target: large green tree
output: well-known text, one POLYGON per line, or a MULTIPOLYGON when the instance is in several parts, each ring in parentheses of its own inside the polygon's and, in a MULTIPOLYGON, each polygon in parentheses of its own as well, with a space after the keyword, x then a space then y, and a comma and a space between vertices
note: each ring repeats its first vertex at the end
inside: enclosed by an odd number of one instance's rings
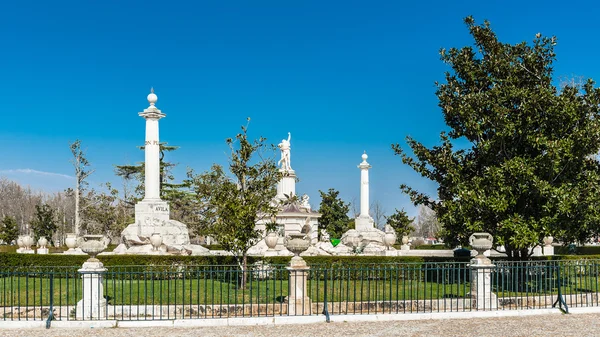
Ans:
POLYGON ((416 229, 411 225, 414 221, 414 217, 410 218, 404 210, 404 209, 401 210, 395 209, 395 212, 389 216, 386 216, 386 224, 393 228, 399 236, 403 236, 408 235, 416 229))
POLYGON ((600 147, 600 91, 590 79, 580 88, 567 85, 557 90, 552 78, 556 39, 542 36, 538 33, 531 43, 507 44, 499 40, 487 21, 481 25, 476 24, 472 17, 466 17, 465 22, 474 40, 474 46, 441 50, 441 60, 452 68, 445 76, 445 83, 436 83, 439 105, 450 132, 441 132, 441 144, 430 148, 410 137, 406 139, 415 156, 407 155, 397 143, 393 148, 403 161, 423 176, 439 184, 437 200, 406 185, 401 186, 415 204, 424 204, 435 211, 443 228, 443 238, 450 244, 466 244, 470 233, 483 231, 491 233, 497 243, 505 246, 511 257, 526 257, 528 248, 540 243, 544 236, 551 235, 567 242, 587 239, 596 229, 600 221, 599 190, 600 167, 596 156, 600 147))
MULTIPOLYGON (((178 149, 178 146, 172 146, 165 142, 161 142, 159 146, 160 155, 159 160, 160 165, 159 180, 159 188, 161 199, 169 201, 176 197, 172 195, 174 190, 176 190, 182 185, 173 183, 174 179, 172 172, 172 170, 177 164, 166 161, 165 158, 166 153, 174 151, 178 149)), ((133 181, 137 183, 134 189, 135 195, 133 195, 127 200, 133 205, 144 197, 144 162, 141 162, 134 165, 115 165, 115 173, 126 181, 133 181)), ((138 146, 139 149, 144 150, 145 146, 138 146)))
POLYGON ((324 230, 329 234, 331 238, 341 238, 342 234, 352 228, 352 221, 349 217, 348 214, 350 210, 350 203, 344 202, 339 196, 339 192, 331 187, 327 192, 319 191, 321 198, 320 209, 317 211, 322 214, 318 221, 319 230, 324 230))
POLYGON ((12 244, 13 241, 17 240, 19 234, 19 230, 16 219, 11 216, 5 216, 2 221, 2 225, 0 228, 0 240, 8 244, 12 244))
POLYGON ((36 205, 36 212, 34 218, 31 223, 31 229, 34 235, 36 241, 41 237, 45 237, 49 242, 53 242, 53 236, 56 231, 58 227, 55 217, 55 213, 53 208, 47 204, 41 205, 36 205))
POLYGON ((231 175, 227 175, 222 166, 214 164, 210 171, 196 175, 191 174, 191 180, 196 192, 198 211, 201 216, 199 220, 207 233, 213 237, 222 245, 224 249, 233 253, 242 271, 241 284, 242 289, 246 286, 247 251, 260 240, 263 233, 255 228, 257 221, 270 218, 276 215, 278 207, 272 202, 276 194, 276 185, 280 177, 274 158, 274 147, 266 144, 266 139, 261 137, 253 142, 247 139, 247 126, 243 126, 242 131, 233 139, 227 139, 226 142, 230 148, 229 169, 231 175))

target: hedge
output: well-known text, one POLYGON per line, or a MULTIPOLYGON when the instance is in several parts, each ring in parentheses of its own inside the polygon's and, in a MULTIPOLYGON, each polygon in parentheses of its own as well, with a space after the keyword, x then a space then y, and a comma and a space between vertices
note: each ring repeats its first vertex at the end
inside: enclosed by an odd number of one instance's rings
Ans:
MULTIPOLYGON (((237 265, 233 256, 193 256, 149 255, 101 255, 97 257, 106 267, 115 266, 168 266, 175 265, 180 266, 185 265, 189 266, 212 265, 237 265)), ((309 265, 316 267, 327 267, 332 266, 341 267, 359 264, 364 265, 373 265, 407 263, 440 262, 465 262, 470 258, 436 257, 404 256, 397 257, 377 256, 308 256, 304 258, 309 265)), ((32 254, 0 253, 0 270, 4 267, 79 267, 90 257, 86 255, 72 255, 54 254, 44 255, 32 254)), ((251 264, 261 260, 276 265, 287 265, 292 257, 248 257, 248 263, 251 264)))
MULTIPOLYGON (((102 255, 97 257, 106 267, 117 266, 127 267, 140 266, 140 270, 153 269, 162 266, 214 266, 237 265, 233 256, 183 256, 161 255, 102 255)), ((329 267, 344 268, 358 265, 367 266, 375 266, 389 264, 405 264, 469 262, 470 256, 455 257, 391 256, 308 256, 304 258, 308 265, 315 267, 329 267)), ((86 255, 72 255, 54 254, 44 255, 32 254, 0 253, 0 271, 7 268, 25 268, 33 270, 37 267, 79 267, 90 257, 86 255)), ((533 261, 556 260, 563 260, 600 259, 600 254, 596 255, 561 255, 534 257, 528 259, 533 261)), ((258 261, 264 261, 274 265, 287 265, 291 257, 248 257, 248 263, 252 264, 258 261)), ((495 261, 504 261, 509 259, 505 257, 491 257, 495 261)))

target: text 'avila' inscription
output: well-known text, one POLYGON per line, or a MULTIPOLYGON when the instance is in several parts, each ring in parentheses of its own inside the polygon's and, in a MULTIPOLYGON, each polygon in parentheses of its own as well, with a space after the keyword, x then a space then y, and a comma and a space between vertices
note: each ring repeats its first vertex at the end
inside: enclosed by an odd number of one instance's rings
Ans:
POLYGON ((168 212, 169 210, 169 208, 164 206, 155 206, 154 211, 157 212, 168 212))

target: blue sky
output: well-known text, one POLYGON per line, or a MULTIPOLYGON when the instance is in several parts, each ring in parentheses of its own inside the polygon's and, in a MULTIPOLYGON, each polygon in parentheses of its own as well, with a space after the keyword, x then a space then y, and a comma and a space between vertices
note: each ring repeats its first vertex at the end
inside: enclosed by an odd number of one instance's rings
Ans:
POLYGON ((405 167, 389 146, 410 135, 430 146, 437 144, 439 133, 445 126, 436 100, 434 82, 442 79, 447 67, 439 60, 438 49, 470 45, 472 41, 462 19, 472 14, 478 22, 488 19, 501 40, 508 42, 532 41, 536 33, 558 36, 555 76, 600 78, 597 17, 600 12, 595 2, 457 1, 338 1, 59 1, 5 1, 0 12, 0 32, 3 37, 0 58, 0 174, 37 189, 61 190, 73 184, 69 142, 80 138, 96 171, 89 179, 94 183, 117 182, 112 165, 142 162, 144 154, 135 147, 144 142, 144 120, 136 114, 147 106, 146 96, 153 85, 159 98, 157 105, 168 116, 161 121, 161 140, 182 147, 168 158, 180 164, 175 175, 182 179, 187 166, 203 172, 213 163, 227 164, 225 138, 235 136, 247 116, 252 118, 248 133, 253 137, 263 136, 275 144, 292 132, 292 165, 300 179, 296 191, 309 194, 316 209, 320 200, 318 190, 337 189, 347 202, 359 197, 359 165, 362 152, 367 151, 371 165, 371 201, 378 200, 389 213, 404 206, 411 215, 417 212, 397 186, 404 182, 435 196, 435 186, 405 167))

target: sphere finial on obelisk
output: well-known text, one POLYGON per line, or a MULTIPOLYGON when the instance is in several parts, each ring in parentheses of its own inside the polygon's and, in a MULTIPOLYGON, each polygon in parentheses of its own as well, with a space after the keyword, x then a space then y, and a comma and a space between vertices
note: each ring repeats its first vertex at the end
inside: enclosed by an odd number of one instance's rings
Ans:
POLYGON ((151 106, 154 106, 157 101, 157 96, 154 92, 154 90, 152 86, 151 88, 151 92, 147 97, 147 99, 151 106))

